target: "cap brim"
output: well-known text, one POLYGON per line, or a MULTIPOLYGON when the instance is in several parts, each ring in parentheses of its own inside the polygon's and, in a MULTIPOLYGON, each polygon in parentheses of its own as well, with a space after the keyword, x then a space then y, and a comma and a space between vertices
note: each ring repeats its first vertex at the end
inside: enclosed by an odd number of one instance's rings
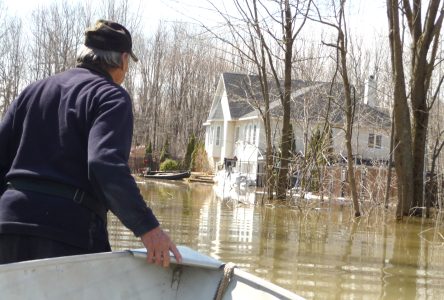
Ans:
POLYGON ((129 52, 130 55, 134 62, 138 62, 139 60, 135 54, 131 51, 132 52, 129 52))

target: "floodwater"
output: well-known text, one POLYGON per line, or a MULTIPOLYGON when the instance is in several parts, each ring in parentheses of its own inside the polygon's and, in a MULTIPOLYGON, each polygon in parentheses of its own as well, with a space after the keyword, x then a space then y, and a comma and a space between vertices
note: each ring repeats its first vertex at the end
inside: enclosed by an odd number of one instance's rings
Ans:
MULTIPOLYGON (((240 268, 292 291, 308 299, 444 299, 444 226, 436 225, 435 220, 413 219, 400 223, 394 221, 393 215, 369 204, 365 209, 366 216, 354 222, 349 204, 327 203, 321 205, 305 202, 297 208, 280 205, 255 206, 228 199, 222 200, 216 196, 214 185, 180 182, 140 180, 139 185, 145 199, 153 210, 164 228, 177 244, 187 246, 222 261, 233 262, 240 268)), ((110 239, 114 250, 143 247, 141 243, 112 216, 109 220, 110 239)))

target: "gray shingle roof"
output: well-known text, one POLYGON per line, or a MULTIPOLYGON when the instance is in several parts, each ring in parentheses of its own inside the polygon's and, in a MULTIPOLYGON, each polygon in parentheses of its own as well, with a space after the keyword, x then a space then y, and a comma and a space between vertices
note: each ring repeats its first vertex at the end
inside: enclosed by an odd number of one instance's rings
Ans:
POLYGON ((243 74, 227 73, 223 73, 223 80, 230 108, 230 113, 232 118, 236 119, 254 111, 254 107, 251 103, 255 99, 262 98, 260 86, 257 76, 250 76, 243 74), (251 93, 254 92, 254 95, 251 93))
MULTIPOLYGON (((223 79, 230 107, 230 111, 232 118, 238 118, 243 117, 255 111, 255 107, 264 104, 261 85, 259 76, 255 75, 250 75, 235 73, 223 73, 223 79)), ((275 82, 270 81, 269 88, 271 99, 278 99, 278 89, 275 82)), ((298 87, 304 85, 304 82, 298 80, 293 81, 293 86, 297 88, 298 87)))
MULTIPOLYGON (((324 120, 328 113, 330 122, 337 123, 343 123, 345 118, 342 107, 343 107, 343 84, 333 84, 325 82, 306 82, 299 80, 294 80, 292 83, 293 92, 291 97, 292 101, 291 106, 291 118, 296 119, 309 118, 313 120, 324 120)), ((229 103, 231 118, 236 119, 244 117, 256 116, 259 114, 255 108, 264 104, 259 77, 255 75, 250 75, 235 73, 223 73, 222 77, 229 103)), ((359 102, 356 106, 356 112, 355 117, 359 112, 359 120, 371 124, 376 124, 384 126, 390 126, 390 116, 387 114, 375 108, 359 102)), ((278 94, 278 89, 275 82, 271 81, 269 85, 270 95, 270 112, 272 116, 282 116, 282 106, 278 94)))

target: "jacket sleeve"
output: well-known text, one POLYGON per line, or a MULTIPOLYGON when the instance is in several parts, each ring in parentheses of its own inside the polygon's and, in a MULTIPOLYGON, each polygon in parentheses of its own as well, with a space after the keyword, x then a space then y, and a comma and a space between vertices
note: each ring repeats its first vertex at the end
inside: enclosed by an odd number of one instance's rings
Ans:
POLYGON ((11 151, 12 143, 13 123, 14 117, 13 119, 14 102, 9 107, 4 117, 0 122, 0 196, 5 191, 6 187, 6 181, 5 177, 11 166, 12 162, 12 149, 11 151))
POLYGON ((99 105, 95 108, 94 117, 88 137, 88 168, 89 178, 95 192, 102 196, 107 206, 122 222, 128 228, 137 236, 141 235, 159 225, 159 223, 151 210, 146 204, 129 169, 128 162, 131 145, 133 126, 133 120, 131 100, 126 92, 119 88, 102 94, 99 105))

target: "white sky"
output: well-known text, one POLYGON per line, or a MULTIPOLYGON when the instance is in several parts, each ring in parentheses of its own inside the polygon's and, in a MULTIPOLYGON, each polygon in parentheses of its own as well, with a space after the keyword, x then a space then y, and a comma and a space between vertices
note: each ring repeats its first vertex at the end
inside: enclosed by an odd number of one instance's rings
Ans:
MULTIPOLYGON (((211 22, 213 14, 202 7, 208 7, 208 0, 141 0, 142 7, 141 12, 147 32, 150 32, 150 28, 156 29, 160 20, 173 22, 178 21, 194 22, 193 18, 206 23, 211 22)), ((385 8, 385 0, 350 0, 348 6, 350 30, 362 36, 367 36, 373 39, 374 35, 387 34, 387 20, 385 8)), ((1 0, 8 8, 11 13, 24 17, 29 16, 32 10, 38 6, 45 5, 59 1, 57 0, 1 0)), ((230 0, 211 0, 219 7, 223 7, 224 3, 230 3, 230 0)), ((140 2, 139 0, 129 0, 130 7, 137 8, 140 2)), ((98 3, 103 0, 94 0, 98 3)))
MULTIPOLYGON (((204 11, 199 8, 202 3, 205 4, 207 0, 128 0, 131 9, 137 9, 140 3, 142 5, 141 14, 147 26, 157 26, 160 20, 168 21, 187 20, 187 21, 193 18, 188 16, 196 17, 204 11)), ((0 0, 0 3, 3 3, 7 7, 10 14, 15 14, 22 17, 28 16, 31 14, 32 10, 40 6, 49 5, 52 3, 63 2, 59 0, 0 0)), ((85 2, 85 0, 71 0, 72 3, 79 2, 85 2)), ((95 4, 99 4, 102 0, 95 0, 95 4)), ((201 18, 205 18, 201 14, 201 18)))

